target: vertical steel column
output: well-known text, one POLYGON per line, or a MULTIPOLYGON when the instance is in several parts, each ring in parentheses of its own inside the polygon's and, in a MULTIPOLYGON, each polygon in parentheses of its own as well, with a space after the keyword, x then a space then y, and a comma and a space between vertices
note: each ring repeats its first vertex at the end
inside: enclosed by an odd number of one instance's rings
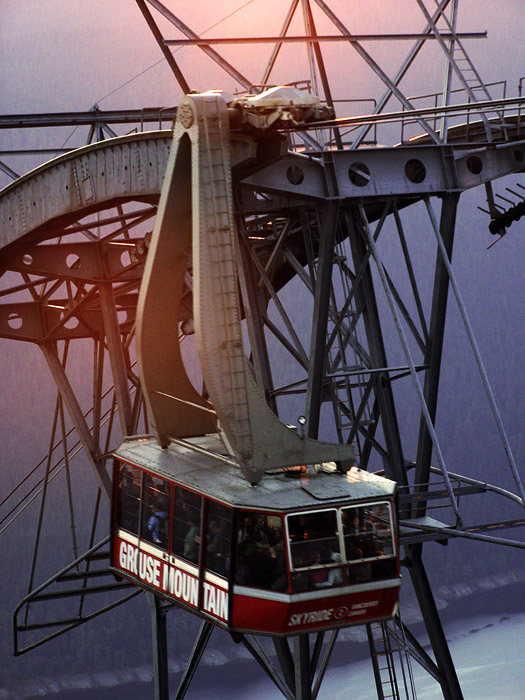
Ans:
POLYGON ((295 700, 312 700, 311 685, 311 670, 310 661, 309 638, 309 634, 303 634, 293 637, 294 651, 295 679, 295 700))
POLYGON ((94 343, 93 352, 93 424, 92 432, 94 447, 100 453, 100 442, 102 411, 103 382, 104 368, 104 351, 103 333, 99 332, 98 337, 93 338, 94 343))
POLYGON ((332 269, 338 206, 336 202, 330 201, 321 209, 322 226, 319 233, 320 239, 316 280, 314 294, 314 305, 306 398, 307 436, 316 439, 318 435, 323 389, 323 379, 325 371, 327 326, 329 316, 330 294, 332 282, 332 269))
POLYGON ((291 689, 294 694, 295 692, 295 679, 294 660, 290 650, 289 644, 287 638, 273 637, 272 639, 277 656, 283 675, 284 680, 289 689, 291 689))
MULTIPOLYGON (((314 41, 310 44, 313 48, 314 53, 316 60, 327 105, 333 109, 335 114, 335 110, 334 103, 321 49, 319 42, 314 41)), ((309 0, 306 0, 303 6, 304 10, 307 33, 311 36, 317 36, 315 23, 309 0)), ((343 144, 339 129, 334 127, 334 132, 335 142, 338 149, 343 149, 343 144)))
MULTIPOLYGON (((315 95, 319 95, 319 90, 318 90, 315 60, 315 54, 313 44, 311 41, 306 41, 305 40, 310 71, 310 78, 312 91, 315 95)), ((303 19, 306 35, 311 35, 311 28, 309 25, 309 19, 307 9, 310 0, 301 0, 303 12, 303 19)))
MULTIPOLYGON (((448 273, 438 250, 434 278, 434 284, 429 331, 429 340, 423 363, 429 367, 425 373, 423 393, 432 422, 435 423, 439 385, 447 306, 450 283, 448 273)), ((420 422, 414 484, 426 484, 429 479, 431 457, 433 448, 432 440, 426 423, 422 415, 420 422)), ((440 224, 440 231, 449 259, 452 255, 459 193, 450 193, 443 195, 440 224)), ((418 501, 415 517, 423 516, 426 509, 426 502, 418 501)))
POLYGON ((128 435, 131 427, 132 413, 129 385, 116 308, 112 283, 100 283, 99 288, 100 300, 105 332, 112 370, 121 428, 123 436, 128 435))
POLYGON ((320 656, 323 643, 324 642, 325 632, 317 632, 315 637, 314 647, 312 652, 310 666, 311 664, 311 670, 312 678, 315 673, 320 656))
MULTIPOLYGON (((353 41, 350 45, 367 64, 388 88, 391 94, 395 95, 402 105, 408 110, 414 110, 413 106, 405 96, 398 88, 396 83, 384 72, 373 58, 362 46, 358 41, 353 41)), ((323 0, 315 0, 316 3, 342 34, 352 38, 352 34, 347 28, 338 18, 323 0)), ((420 118, 416 118, 416 120, 424 130, 425 132, 429 134, 436 143, 440 142, 439 137, 426 121, 420 118)))
POLYGON ((273 383, 270 360, 267 347, 263 321, 265 304, 264 293, 257 283, 258 276, 251 260, 248 248, 249 244, 244 236, 238 243, 236 252, 239 257, 239 281, 250 342, 251 358, 254 365, 255 375, 258 383, 263 389, 269 405, 274 412, 278 415, 276 399, 273 395, 273 383))
POLYGON ((422 544, 417 544, 408 548, 409 552, 409 570, 416 595, 423 617, 428 635, 431 643, 438 667, 442 675, 441 686, 445 700, 463 700, 463 695, 441 622, 427 575, 421 558, 422 544))
MULTIPOLYGON (((319 664, 318 669, 317 666, 316 651, 314 647, 314 653, 312 654, 311 665, 312 670, 311 674, 312 688, 312 696, 314 700, 317 696, 322 682, 337 639, 340 630, 336 629, 330 632, 330 635, 319 664), (314 681, 315 670, 317 669, 317 674, 314 681)), ((317 634, 317 641, 322 642, 320 638, 321 634, 317 634)), ((319 648, 319 655, 321 650, 319 648)), ((322 635, 324 638, 324 633, 322 635)))
MULTIPOLYGON (((448 646, 421 557, 422 545, 415 545, 407 548, 410 572, 418 601, 437 662, 443 679, 441 684, 445 700, 462 700, 462 693, 448 646)), ((448 272, 437 260, 436 273, 435 291, 434 295, 428 347, 432 349, 434 334, 436 342, 433 371, 428 373, 432 378, 427 386, 427 395, 423 394, 429 413, 428 401, 430 397, 433 401, 433 414, 429 415, 432 423, 435 417, 443 335, 444 331, 445 313, 448 288, 448 272)), ((453 238, 458 195, 454 194, 446 198, 443 205, 441 224, 442 233, 447 231, 450 246, 453 238)), ((384 353, 379 325, 379 318, 375 318, 377 311, 372 288, 368 292, 366 314, 372 310, 374 321, 377 326, 376 337, 369 336, 370 353, 373 359, 377 349, 376 343, 381 343, 380 350, 384 353)), ((391 455, 384 418, 384 406, 392 412, 387 420, 396 419, 395 406, 388 401, 382 403, 381 390, 377 395, 389 455, 391 455)), ((351 243, 358 253, 363 244, 357 235, 354 240, 351 236, 351 243)), ((402 461, 400 472, 406 477, 406 467, 402 461)), ((432 450, 432 442, 428 434, 429 446, 428 461, 432 450)), ((420 478, 416 477, 416 482, 424 481, 429 479, 420 478)), ((397 430, 393 434, 395 438, 400 439, 397 430)), ((390 384, 385 382, 383 389, 386 385, 391 392, 390 384)), ((429 433, 429 428, 425 420, 425 428, 429 433)))
POLYGON ((208 642, 214 627, 212 623, 203 621, 198 633, 189 659, 174 700, 183 700, 195 673, 208 642))
MULTIPOLYGON (((427 41, 424 37, 417 40, 393 78, 392 81, 395 86, 398 86, 417 57, 420 51, 427 41)), ((432 28, 444 14, 451 0, 441 0, 432 16, 431 22, 427 24, 421 33, 428 35, 432 32, 432 28)), ((377 114, 381 113, 393 94, 389 87, 377 103, 373 113, 377 114)), ((353 149, 358 149, 372 126, 371 124, 363 126, 351 147, 353 149)))
MULTIPOLYGON (((450 104, 452 77, 453 72, 451 62, 447 59, 444 79, 443 92, 443 99, 442 104, 446 106, 450 104)), ((450 23, 452 32, 456 33, 457 23, 458 4, 457 0, 452 0, 451 15, 451 21, 450 23)), ((443 143, 447 142, 448 119, 447 115, 443 115, 441 119, 440 134, 443 143)), ((454 35, 448 44, 449 55, 453 56, 455 51, 455 45, 456 43, 454 35)))
POLYGON ((167 635, 166 614, 169 606, 164 603, 150 592, 145 593, 151 612, 152 634, 153 668, 154 684, 154 696, 155 700, 169 700, 169 687, 168 668, 167 645, 167 635))
MULTIPOLYGON (((346 220, 349 232, 349 240, 355 267, 359 269, 366 263, 360 283, 355 293, 358 306, 363 307, 363 319, 369 347, 369 352, 373 367, 384 367, 388 366, 373 281, 371 273, 365 240, 360 230, 359 215, 357 211, 346 211, 346 220)), ((382 423, 388 458, 383 458, 386 475, 396 481, 401 485, 407 485, 406 467, 402 448, 392 390, 388 373, 377 376, 374 389, 382 423)))
POLYGON ((54 341, 43 341, 40 345, 60 394, 84 449, 85 453, 99 480, 104 493, 109 500, 111 496, 111 480, 107 473, 104 463, 98 457, 98 453, 94 443, 93 438, 73 390, 66 375, 65 371, 58 357, 54 341))

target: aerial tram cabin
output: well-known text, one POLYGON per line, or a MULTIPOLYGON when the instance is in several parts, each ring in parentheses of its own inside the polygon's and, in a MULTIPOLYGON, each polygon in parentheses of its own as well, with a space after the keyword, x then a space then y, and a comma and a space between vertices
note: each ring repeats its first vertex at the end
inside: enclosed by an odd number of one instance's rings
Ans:
POLYGON ((153 439, 127 441, 115 452, 112 527, 112 567, 115 573, 152 592, 174 602, 232 632, 286 635, 364 623, 393 617, 397 607, 400 578, 395 515, 395 483, 353 467, 346 475, 336 471, 334 463, 303 471, 299 468, 267 474, 257 486, 251 487, 229 457, 218 455, 220 442, 215 435, 190 439, 191 447, 176 443, 163 450, 153 439))

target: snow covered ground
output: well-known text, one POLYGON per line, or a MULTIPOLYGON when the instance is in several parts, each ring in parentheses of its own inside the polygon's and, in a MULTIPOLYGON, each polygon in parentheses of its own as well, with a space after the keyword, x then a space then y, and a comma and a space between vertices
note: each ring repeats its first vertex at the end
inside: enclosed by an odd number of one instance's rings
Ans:
MULTIPOLYGON (((465 700, 525 700, 525 613, 509 615, 487 615, 464 618, 449 622, 446 627, 452 655, 457 669, 465 700)), ((83 684, 80 678, 28 685, 17 693, 18 698, 54 698, 58 700, 75 697, 84 700, 149 700, 152 695, 148 674, 136 677, 108 673, 104 679, 101 674, 95 690, 85 677, 83 684)), ((366 659, 329 669, 317 700, 376 700, 370 660, 366 659)), ((217 658, 218 663, 201 670, 195 684, 187 694, 187 700, 224 700, 231 697, 232 688, 227 683, 233 676, 217 658)), ((235 683, 235 700, 276 700, 281 697, 270 681, 248 661, 245 668, 254 679, 251 683, 246 677, 243 684, 235 683)), ((442 696, 437 683, 412 663, 418 700, 441 700, 442 696)), ((2 694, 0 690, 0 697, 12 700, 17 696, 2 694)))
MULTIPOLYGON (((446 630, 465 700, 525 700, 525 614, 511 616, 487 616, 464 619, 448 624, 446 630)), ((371 668, 369 659, 350 666, 348 670, 338 669, 328 675, 318 700, 375 700, 376 696, 371 684, 371 668), (345 686, 351 684, 351 695, 345 686)), ((441 700, 442 695, 435 681, 422 671, 416 663, 412 663, 418 700, 441 700)), ((257 692, 251 697, 258 697, 257 692)))
MULTIPOLYGON (((441 591, 444 608, 442 612, 444 627, 464 695, 465 700, 525 700, 525 587, 520 576, 505 580, 506 586, 490 585, 486 582, 475 590, 441 591)), ((230 645, 220 652, 221 639, 228 643, 228 635, 216 639, 214 646, 206 652, 185 700, 231 700, 233 691, 235 700, 279 700, 282 696, 241 645, 230 645)), ((58 700, 150 700, 153 696, 150 666, 24 682, 8 690, 0 688, 0 700, 34 700, 41 697, 58 700)), ((376 700, 371 664, 365 644, 355 641, 365 636, 361 627, 342 632, 317 700, 376 700)), ((443 700, 438 685, 413 661, 412 666, 415 682, 417 700, 443 700)), ((170 661, 172 695, 175 691, 182 669, 182 659, 170 661)), ((414 619, 414 633, 419 628, 414 619)), ((425 646, 426 640, 421 637, 420 642, 425 646)))
MULTIPOLYGON (((525 700, 525 613, 511 616, 483 616, 447 624, 447 634, 463 692, 466 700, 525 700)), ((418 699, 423 700, 432 700, 442 697, 435 691, 435 685, 418 673, 417 678, 418 699)))
MULTIPOLYGON (((466 618, 447 624, 447 630, 451 651, 457 670, 465 700, 525 700, 525 613, 511 616, 496 616, 490 615, 472 618, 466 618)), ((328 671, 317 700, 376 700, 370 659, 362 661, 328 671)), ((442 695, 435 681, 418 668, 417 664, 412 663, 418 700, 442 700, 442 695)), ((279 697, 266 680, 262 680, 235 694, 236 700, 272 700, 279 697)), ((206 700, 223 700, 224 696, 219 689, 206 696, 206 700)), ((197 700, 198 695, 188 694, 188 700, 197 700)))

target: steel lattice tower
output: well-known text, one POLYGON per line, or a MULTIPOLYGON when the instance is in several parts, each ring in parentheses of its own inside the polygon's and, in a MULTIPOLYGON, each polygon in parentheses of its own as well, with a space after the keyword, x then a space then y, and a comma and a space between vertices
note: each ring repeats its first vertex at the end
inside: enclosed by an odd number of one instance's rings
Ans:
MULTIPOLYGON (((463 697, 422 558, 424 547, 459 537, 523 548, 522 543, 500 537, 493 532, 522 525, 523 487, 470 324, 452 264, 460 195, 477 186, 485 189, 491 233, 502 236, 523 211, 520 196, 503 209, 493 191, 492 182, 523 170, 525 142, 522 137, 521 97, 494 97, 472 64, 464 43, 480 36, 457 31, 458 0, 414 1, 423 24, 420 34, 359 35, 322 0, 292 0, 278 32, 269 37, 202 39, 181 20, 176 9, 156 0, 136 1, 183 94, 190 93, 193 86, 178 64, 172 46, 203 53, 247 94, 256 95, 272 82, 282 51, 290 44, 301 44, 307 59, 305 72, 297 76, 297 87, 318 94, 335 117, 313 125, 281 123, 259 148, 255 167, 232 172, 239 235, 238 254, 239 282, 253 373, 272 410, 288 421, 304 415, 304 434, 313 439, 326 436, 355 446, 362 469, 379 470, 398 483, 403 560, 432 645, 433 658, 419 644, 401 618, 367 630, 378 698, 415 696, 411 682, 402 683, 395 659, 416 659, 440 685, 445 700, 458 700, 463 697), (515 494, 450 470, 436 426, 446 321, 452 296, 457 304, 503 448, 504 460, 515 482, 515 494), (327 69, 329 47, 342 44, 357 55, 384 90, 367 115, 348 116, 357 106, 327 69), (446 64, 443 91, 418 100, 406 96, 402 82, 430 41, 440 50, 446 64), (468 522, 459 498, 474 494, 496 494, 514 503, 515 514, 506 521, 468 522), (222 43, 265 47, 270 54, 262 77, 256 82, 220 55, 222 43), (413 46, 396 72, 382 68, 366 48, 377 39, 413 41, 413 46), (400 402, 409 395, 417 408, 418 424, 408 432, 400 416, 400 402), (429 507, 440 504, 439 519, 429 516, 429 507), (424 236, 415 237, 412 228, 424 227, 424 236), (385 132, 392 145, 378 145, 385 132), (387 659, 387 673, 381 670, 380 658, 387 659)), ((0 307, 0 336, 36 344, 42 351, 58 390, 48 457, 42 462, 43 479, 18 501, 7 502, 7 521, 40 488, 42 499, 27 594, 15 612, 16 652, 20 654, 138 594, 130 585, 113 581, 107 568, 107 537, 99 540, 97 520, 111 494, 108 460, 122 437, 150 432, 133 351, 137 299, 171 141, 173 109, 0 117, 1 128, 88 124, 88 143, 18 177, 5 162, 0 166, 14 180, 0 192, 1 265, 5 280, 0 307), (35 586, 39 543, 49 480, 64 470, 68 497, 75 474, 72 458, 79 450, 98 480, 93 520, 83 546, 74 536, 72 563, 40 586, 35 586), (68 356, 79 343, 90 346, 92 405, 88 409, 69 371, 68 356), (63 594, 66 581, 78 602, 76 613, 33 624, 30 610, 50 596, 63 594), (142 126, 138 132, 118 137, 114 129, 131 124, 142 126), (102 606, 90 606, 98 593, 105 597, 102 606)), ((274 642, 282 673, 278 673, 258 639, 242 640, 287 698, 309 700, 315 697, 336 639, 335 633, 329 639, 301 637, 274 642)), ((154 623, 156 698, 168 698, 166 630, 168 605, 147 593, 154 623)), ((211 624, 203 623, 176 697, 183 698, 211 634, 211 624)), ((185 272, 186 317, 180 327, 181 346, 192 345, 192 266, 185 272)))

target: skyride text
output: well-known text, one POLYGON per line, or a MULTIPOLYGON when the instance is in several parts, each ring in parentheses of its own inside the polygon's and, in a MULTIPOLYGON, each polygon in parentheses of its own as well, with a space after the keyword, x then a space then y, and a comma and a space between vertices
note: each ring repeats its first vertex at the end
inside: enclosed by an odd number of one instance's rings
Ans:
MULTIPOLYGON (((128 572, 136 578, 170 596, 197 609, 199 601, 199 585, 198 578, 178 567, 163 561, 148 553, 140 550, 137 546, 123 540, 118 540, 118 568, 124 572, 128 572)), ((208 582, 203 582, 203 591, 202 610, 226 622, 228 613, 228 592, 208 582)))

